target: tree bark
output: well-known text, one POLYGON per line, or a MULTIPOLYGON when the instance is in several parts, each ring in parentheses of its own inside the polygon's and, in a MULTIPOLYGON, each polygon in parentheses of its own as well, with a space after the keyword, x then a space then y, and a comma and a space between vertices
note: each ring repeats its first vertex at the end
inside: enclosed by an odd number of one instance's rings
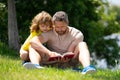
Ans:
POLYGON ((8 39, 9 47, 15 49, 15 50, 19 50, 20 46, 19 45, 19 38, 18 31, 17 22, 16 15, 15 2, 14 0, 8 0, 8 39))

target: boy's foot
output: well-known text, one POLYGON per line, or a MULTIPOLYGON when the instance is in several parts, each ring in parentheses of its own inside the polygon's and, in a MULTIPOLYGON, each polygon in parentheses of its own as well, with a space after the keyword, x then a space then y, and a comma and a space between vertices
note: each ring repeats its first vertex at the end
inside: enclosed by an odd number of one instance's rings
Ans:
POLYGON ((38 64, 34 64, 30 62, 27 62, 23 64, 24 67, 28 69, 40 69, 45 68, 43 67, 38 64))
POLYGON ((22 65, 28 62, 30 61, 22 61, 22 65))
POLYGON ((90 65, 86 67, 82 70, 82 74, 90 74, 96 72, 95 66, 94 68, 92 65, 90 65))

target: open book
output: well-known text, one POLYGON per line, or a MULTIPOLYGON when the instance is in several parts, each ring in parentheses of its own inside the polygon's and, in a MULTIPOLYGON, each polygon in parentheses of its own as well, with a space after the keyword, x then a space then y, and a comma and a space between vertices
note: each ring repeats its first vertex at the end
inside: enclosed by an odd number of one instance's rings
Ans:
POLYGON ((55 61, 59 59, 66 58, 70 59, 73 58, 74 54, 75 53, 69 52, 65 53, 63 55, 59 55, 54 57, 51 57, 47 60, 50 61, 55 61))

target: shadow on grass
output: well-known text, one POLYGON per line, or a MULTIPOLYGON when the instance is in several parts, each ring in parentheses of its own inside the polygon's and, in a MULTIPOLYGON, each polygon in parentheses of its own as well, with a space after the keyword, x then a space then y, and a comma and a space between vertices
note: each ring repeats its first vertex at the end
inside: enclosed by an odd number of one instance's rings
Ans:
POLYGON ((17 51, 14 50, 9 48, 7 44, 6 46, 5 44, 0 42, 0 56, 1 56, 13 59, 19 59, 19 53, 18 55, 17 51))

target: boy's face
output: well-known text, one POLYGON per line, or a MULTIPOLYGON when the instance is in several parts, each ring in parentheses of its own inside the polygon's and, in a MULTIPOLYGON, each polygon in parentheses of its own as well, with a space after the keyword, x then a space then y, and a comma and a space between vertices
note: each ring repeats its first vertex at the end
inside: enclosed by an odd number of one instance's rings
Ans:
POLYGON ((50 24, 41 24, 40 23, 39 28, 42 32, 49 32, 47 31, 51 30, 50 24))
POLYGON ((55 21, 54 23, 54 27, 55 31, 59 34, 57 35, 64 35, 66 32, 68 28, 68 26, 67 28, 68 24, 62 21, 55 21))

